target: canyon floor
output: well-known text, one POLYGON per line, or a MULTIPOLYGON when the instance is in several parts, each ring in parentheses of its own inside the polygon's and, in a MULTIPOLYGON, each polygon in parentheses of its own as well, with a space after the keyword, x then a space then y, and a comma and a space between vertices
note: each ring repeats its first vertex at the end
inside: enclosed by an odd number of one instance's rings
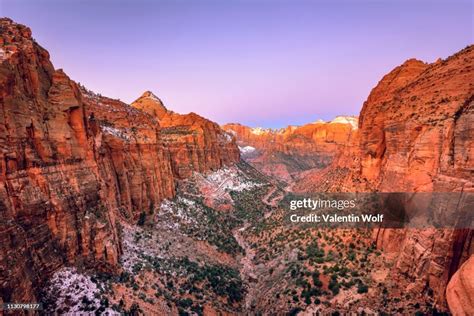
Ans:
POLYGON ((195 173, 191 178, 181 181, 175 198, 165 201, 151 213, 142 213, 136 226, 122 221, 119 229, 123 252, 120 262, 120 273, 103 273, 79 267, 65 267, 56 272, 49 282, 42 297, 48 311, 58 313, 97 312, 118 313, 140 311, 146 314, 165 315, 171 314, 190 315, 298 314, 309 315, 315 312, 402 313, 433 313, 433 300, 428 296, 417 295, 406 280, 392 278, 390 272, 394 260, 375 249, 371 236, 371 231, 358 229, 301 229, 290 226, 283 221, 284 209, 279 205, 292 183, 283 184, 261 173, 245 162, 236 165, 206 174, 195 173))

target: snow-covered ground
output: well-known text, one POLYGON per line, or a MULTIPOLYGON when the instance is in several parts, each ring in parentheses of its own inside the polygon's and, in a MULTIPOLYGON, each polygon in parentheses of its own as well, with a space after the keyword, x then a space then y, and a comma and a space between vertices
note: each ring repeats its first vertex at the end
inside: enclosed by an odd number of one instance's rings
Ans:
POLYGON ((202 176, 198 179, 198 185, 203 186, 209 187, 215 191, 235 191, 242 192, 240 191, 251 189, 255 187, 261 186, 262 185, 256 182, 249 180, 237 167, 233 166, 231 167, 225 167, 209 174, 202 176))
POLYGON ((134 266, 138 263, 145 263, 144 257, 146 256, 159 258, 163 258, 160 246, 160 241, 156 240, 156 236, 154 236, 150 233, 135 225, 131 226, 123 226, 122 235, 122 241, 123 253, 121 257, 121 263, 125 270, 132 272, 134 266))
POLYGON ((239 149, 240 151, 243 155, 248 154, 255 152, 256 148, 255 148, 251 146, 245 146, 243 147, 239 146, 239 149))
POLYGON ((270 133, 271 131, 271 129, 264 128, 260 127, 256 127, 251 129, 251 133, 257 135, 261 135, 266 133, 270 133))
POLYGON ((330 123, 335 123, 350 124, 353 129, 357 129, 358 127, 358 119, 357 117, 347 116, 338 116, 334 118, 330 123))
POLYGON ((165 215, 174 219, 172 223, 168 222, 166 227, 172 230, 178 229, 180 225, 186 225, 190 227, 197 224, 196 217, 190 214, 194 212, 199 211, 199 208, 194 201, 188 199, 184 197, 178 196, 176 200, 172 201, 168 200, 164 200, 161 205, 157 220, 164 217, 165 215))
POLYGON ((109 126, 101 126, 101 128, 103 132, 114 136, 118 138, 120 138, 124 140, 130 140, 130 136, 128 130, 124 129, 121 129, 109 126))
POLYGON ((237 136, 237 133, 233 130, 229 130, 231 129, 225 131, 233 136, 237 136))
POLYGON ((160 274, 176 276, 184 275, 186 271, 181 268, 174 265, 175 258, 179 257, 182 252, 186 250, 186 246, 182 244, 177 244, 177 240, 182 241, 180 232, 176 231, 175 233, 168 234, 169 239, 165 237, 166 233, 162 234, 165 229, 158 222, 153 230, 146 230, 136 226, 123 226, 122 239, 123 253, 121 257, 121 264, 125 270, 135 276, 138 272, 134 269, 140 266, 140 270, 144 267, 150 267, 155 270, 159 269, 160 274), (154 266, 154 262, 158 262, 159 266, 154 266))
MULTIPOLYGON (((50 280, 45 292, 47 297, 54 298, 56 306, 53 312, 63 315, 78 315, 93 314, 92 311, 100 308, 100 294, 103 286, 99 283, 95 283, 92 281, 90 276, 80 273, 74 268, 64 267, 54 273, 53 277, 50 280), (87 307, 88 312, 85 311, 87 307)), ((120 314, 109 308, 108 307, 102 315, 118 315, 120 314)))
MULTIPOLYGON (((196 240, 204 240, 208 237, 205 227, 207 224, 209 210, 206 210, 204 205, 185 194, 178 194, 175 199, 162 201, 159 209, 155 211, 154 220, 155 230, 167 234, 171 234, 176 237, 183 236, 191 236, 196 240)), ((147 258, 151 257, 166 260, 168 256, 161 246, 163 245, 163 240, 159 240, 159 234, 151 233, 149 230, 143 229, 140 226, 124 224, 122 233, 123 253, 121 260, 122 265, 127 271, 132 272, 134 267, 138 262, 143 264, 147 262, 147 258)), ((222 199, 231 200, 229 193, 231 191, 242 191, 258 187, 262 185, 247 178, 243 172, 233 165, 232 167, 226 167, 214 172, 206 174, 195 173, 194 176, 195 185, 201 193, 203 197, 218 201, 222 199)))
POLYGON ((222 142, 227 143, 228 143, 232 142, 233 138, 233 134, 232 134, 228 132, 222 132, 219 136, 222 142))

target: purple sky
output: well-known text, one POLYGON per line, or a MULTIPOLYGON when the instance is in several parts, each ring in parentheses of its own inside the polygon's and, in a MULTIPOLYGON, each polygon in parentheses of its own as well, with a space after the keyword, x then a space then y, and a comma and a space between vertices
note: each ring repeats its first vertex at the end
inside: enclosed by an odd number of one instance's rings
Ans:
POLYGON ((220 123, 239 122, 252 126, 280 127, 290 124, 299 124, 320 119, 328 120, 339 114, 357 115, 370 91, 383 75, 412 56, 430 63, 440 57, 447 57, 473 42, 473 1, 399 0, 390 1, 378 0, 354 1, 238 0, 191 1, 183 0, 156 1, 22 0, 0 0, 0 15, 9 17, 32 28, 34 38, 49 51, 55 67, 64 69, 71 78, 104 95, 131 102, 146 90, 151 90, 163 100, 168 108, 181 113, 193 111, 220 123))

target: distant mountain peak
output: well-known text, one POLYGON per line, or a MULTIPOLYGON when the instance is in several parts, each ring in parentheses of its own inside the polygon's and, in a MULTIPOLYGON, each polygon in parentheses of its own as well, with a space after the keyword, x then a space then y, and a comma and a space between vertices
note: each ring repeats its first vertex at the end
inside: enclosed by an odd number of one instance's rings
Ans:
POLYGON ((337 116, 329 123, 331 123, 350 124, 353 129, 357 129, 358 127, 358 118, 354 116, 337 116))
POLYGON ((167 109, 164 105, 160 98, 158 98, 152 91, 146 90, 138 99, 131 103, 132 106, 145 112, 149 114, 158 119, 161 119, 164 115, 168 113, 167 109))
POLYGON ((148 90, 146 91, 142 94, 140 98, 150 98, 157 101, 161 102, 161 101, 152 91, 148 90))

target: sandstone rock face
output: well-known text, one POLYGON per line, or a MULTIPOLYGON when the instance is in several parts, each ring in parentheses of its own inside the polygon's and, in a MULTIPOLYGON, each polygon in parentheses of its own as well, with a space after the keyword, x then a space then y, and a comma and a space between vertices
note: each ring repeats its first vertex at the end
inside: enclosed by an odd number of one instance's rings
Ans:
MULTIPOLYGON (((429 65, 414 61, 409 61, 394 70, 381 81, 365 103, 360 116, 360 144, 361 170, 360 177, 369 183, 374 188, 381 191, 408 191, 425 192, 474 191, 473 179, 474 171, 473 151, 474 147, 474 48, 471 46, 445 60, 429 65)), ((447 281, 463 261, 474 252, 472 246, 473 232, 468 230, 419 230, 398 231, 382 242, 382 248, 393 247, 399 254, 395 269, 421 284, 426 283, 442 301, 447 281), (397 242, 403 235, 403 242, 397 242)))
POLYGON ((473 315, 474 313, 474 255, 472 255, 453 276, 449 283, 446 291, 447 301, 451 312, 455 315, 473 315))
POLYGON ((412 191, 424 191, 441 190, 444 185, 450 186, 449 190, 459 190, 467 184, 474 168, 472 159, 473 113, 473 56, 472 46, 444 61, 429 65, 410 60, 386 75, 369 96, 362 109, 360 118, 361 134, 360 148, 361 154, 362 175, 383 190, 389 189, 412 191), (456 178, 448 180, 443 177, 456 178))
POLYGON ((160 106, 154 112, 142 111, 121 102, 94 94, 76 84, 62 70, 55 70, 49 59, 49 54, 33 40, 29 29, 6 18, 0 20, 0 265, 0 299, 5 302, 34 302, 44 279, 64 264, 84 264, 106 269, 113 269, 122 253, 115 219, 120 218, 134 223, 141 212, 149 212, 164 199, 174 196, 175 180, 194 171, 208 171, 239 160, 238 148, 232 138, 222 138, 227 135, 215 124, 193 114, 190 119, 168 120, 166 126, 171 129, 175 123, 192 131, 185 142, 178 136, 176 145, 168 136, 164 142, 162 130, 155 115, 160 116, 160 106))
POLYGON ((161 127, 160 136, 169 153, 171 160, 171 166, 174 174, 179 178, 184 178, 188 177, 195 171, 200 172, 204 172, 208 170, 215 170, 239 160, 240 156, 234 137, 220 128, 217 124, 194 113, 182 115, 166 110, 160 100, 146 92, 141 97, 132 103, 132 106, 145 111, 158 121, 161 127))
POLYGON ((55 71, 49 60, 49 54, 32 40, 30 29, 3 18, 0 23, 2 57, 0 69, 0 215, 1 219, 0 230, 1 247, 0 256, 0 283, 2 299, 7 302, 34 301, 34 289, 39 286, 43 278, 66 262, 72 262, 82 258, 93 264, 107 263, 114 266, 119 254, 116 237, 110 229, 114 224, 105 212, 107 207, 100 195, 101 182, 93 153, 93 145, 88 136, 84 110, 79 89, 62 71, 55 71))
POLYGON ((158 120, 168 113, 168 111, 161 100, 155 95, 151 91, 147 91, 142 94, 143 95, 131 104, 136 108, 144 112, 149 114, 153 117, 157 118, 158 120))
POLYGON ((313 169, 302 172, 294 183, 293 190, 297 192, 362 192, 371 190, 371 186, 366 180, 353 175, 358 175, 360 171, 360 152, 359 148, 360 130, 354 130, 351 134, 347 142, 340 145, 338 149, 335 153, 332 162, 326 167, 322 169, 313 169))
MULTIPOLYGON (((470 46, 445 60, 430 64, 414 60, 409 60, 385 76, 373 90, 364 105, 359 118, 359 132, 351 141, 354 145, 345 147, 340 156, 335 159, 333 164, 321 172, 311 174, 298 185, 302 191, 307 183, 313 183, 313 189, 332 191, 432 192, 473 191, 474 167, 474 47, 470 46)), ((446 284, 454 272, 474 251, 472 244, 473 235, 472 230, 437 230, 433 229, 419 230, 388 230, 374 231, 374 238, 380 249, 397 254, 394 271, 405 276, 414 283, 420 292, 431 289, 437 302, 443 307, 446 284)))
POLYGON ((156 120, 145 113, 122 102, 97 95, 83 89, 83 101, 85 106, 88 123, 90 125, 95 146, 95 154, 100 176, 104 181, 106 199, 113 209, 118 209, 125 218, 136 220, 140 212, 149 212, 164 199, 174 196, 174 177, 171 167, 169 154, 160 137, 160 128, 156 120))
POLYGON ((357 117, 338 117, 330 122, 319 121, 301 126, 290 126, 279 130, 256 128, 251 128, 238 124, 226 124, 222 128, 235 135, 239 145, 243 148, 255 148, 257 152, 242 156, 263 171, 286 180, 290 180, 292 174, 315 168, 319 169, 329 165, 341 147, 347 144, 352 134, 357 132, 357 117))

